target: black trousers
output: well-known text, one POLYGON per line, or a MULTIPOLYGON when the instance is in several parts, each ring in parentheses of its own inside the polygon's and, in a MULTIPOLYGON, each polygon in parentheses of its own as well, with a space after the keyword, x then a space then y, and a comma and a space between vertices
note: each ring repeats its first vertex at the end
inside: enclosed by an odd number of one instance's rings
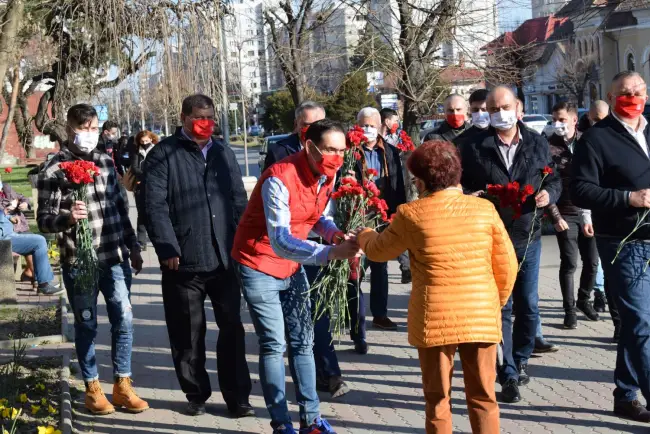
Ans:
POLYGON ((208 374, 205 368, 206 356, 205 340, 206 330, 206 320, 204 306, 206 296, 210 297, 219 331, 216 350, 219 386, 224 399, 230 410, 241 404, 247 403, 252 387, 245 354, 245 334, 240 315, 240 288, 233 269, 227 270, 221 268, 212 272, 200 273, 179 272, 163 269, 162 278, 163 302, 173 361, 180 386, 189 401, 204 402, 211 396, 211 387, 208 374))
POLYGON ((137 240, 141 245, 145 245, 147 242, 147 236, 145 216, 144 191, 141 189, 136 189, 134 192, 135 199, 137 212, 137 240))
POLYGON ((595 237, 587 237, 583 234, 579 216, 566 216, 564 218, 570 229, 556 234, 558 244, 560 251, 560 256, 561 262, 559 272, 560 285, 563 299, 563 306, 566 311, 574 309, 576 301, 575 296, 574 279, 573 277, 578 265, 578 255, 580 255, 583 264, 580 279, 580 285, 578 291, 578 300, 588 300, 595 284, 598 266, 598 253, 595 237))

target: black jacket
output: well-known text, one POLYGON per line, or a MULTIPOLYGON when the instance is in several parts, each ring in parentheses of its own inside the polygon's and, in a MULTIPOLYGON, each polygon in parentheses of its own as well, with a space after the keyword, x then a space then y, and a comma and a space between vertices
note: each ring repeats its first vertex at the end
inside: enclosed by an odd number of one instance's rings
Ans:
MULTIPOLYGON (((523 123, 519 122, 519 129, 522 139, 516 152, 513 165, 508 173, 502 154, 498 148, 496 130, 490 127, 482 132, 473 135, 458 144, 460 149, 462 164, 462 176, 461 183, 466 191, 475 191, 486 190, 488 184, 506 184, 513 181, 519 182, 522 187, 527 184, 532 185, 536 192, 539 187, 542 179, 542 171, 545 166, 553 166, 548 143, 541 135, 533 133, 526 128, 523 123)), ((512 241, 515 247, 521 247, 526 245, 532 224, 535 207, 534 195, 531 195, 523 205, 522 215, 519 219, 512 221, 500 210, 502 216, 507 227, 512 241)), ((551 205, 557 201, 561 192, 561 181, 555 172, 546 178, 543 188, 549 193, 551 205)), ((541 236, 541 225, 539 220, 544 212, 537 211, 538 220, 535 226, 534 240, 541 236)))
MULTIPOLYGON (((559 212, 563 216, 578 216, 580 209, 571 201, 569 189, 573 170, 573 154, 563 137, 555 134, 548 139, 552 158, 559 176, 562 182, 562 193, 556 204, 559 212)), ((579 140, 581 133, 577 132, 579 140)), ((574 147, 574 152, 577 145, 577 142, 574 147)))
POLYGON ((302 146, 299 140, 298 134, 294 133, 288 137, 269 146, 267 150, 267 153, 265 158, 263 171, 265 170, 273 164, 301 150, 302 146))
MULTIPOLYGON (((572 200, 575 205, 592 211, 594 230, 599 236, 609 236, 623 238, 630 234, 637 222, 637 217, 643 210, 629 206, 629 192, 650 188, 650 160, 643 151, 638 143, 619 121, 610 115, 587 130, 580 139, 576 147, 573 162, 573 174, 570 191, 572 200)), ((632 238, 641 239, 650 239, 650 227, 644 226, 639 229, 632 238)), ((646 127, 644 133, 647 141, 650 145, 650 127, 646 127)))
POLYGON ((439 127, 425 136, 424 141, 435 140, 442 140, 452 142, 459 136, 469 129, 470 129, 470 125, 466 122, 461 128, 455 129, 450 126, 446 120, 439 127))
POLYGON ((486 131, 486 130, 473 125, 465 130, 459 135, 455 137, 452 141, 452 143, 456 144, 458 147, 458 143, 468 140, 469 138, 475 134, 477 134, 486 131))
MULTIPOLYGON (((385 162, 388 172, 388 176, 383 179, 381 190, 381 198, 385 200, 389 208, 388 212, 389 216, 396 212, 398 206, 406 203, 406 193, 399 150, 395 147, 389 144, 383 142, 383 138, 379 137, 380 143, 376 146, 380 153, 381 157, 385 162)), ((358 179, 361 179, 362 172, 365 168, 365 154, 360 151, 361 159, 356 163, 355 170, 358 179)))
POLYGON ((144 164, 145 186, 145 208, 148 233, 160 260, 180 257, 179 271, 198 272, 213 271, 221 265, 228 268, 231 263, 230 253, 237 225, 247 205, 247 196, 242 179, 240 168, 234 152, 217 139, 213 138, 213 144, 205 160, 197 144, 185 138, 178 128, 176 133, 156 145, 148 154, 144 164))

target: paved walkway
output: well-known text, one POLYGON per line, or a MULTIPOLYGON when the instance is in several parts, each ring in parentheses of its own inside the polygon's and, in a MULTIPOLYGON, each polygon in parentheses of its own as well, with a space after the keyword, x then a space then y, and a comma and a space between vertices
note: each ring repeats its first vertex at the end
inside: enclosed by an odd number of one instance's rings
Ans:
MULTIPOLYGON (((557 273, 559 264, 557 247, 554 237, 545 237, 540 280, 540 305, 545 336, 562 347, 559 352, 530 360, 531 383, 522 389, 523 401, 512 405, 501 405, 502 433, 648 433, 650 427, 621 420, 612 415, 612 381, 616 347, 611 342, 613 328, 608 317, 598 322, 581 321, 577 330, 566 331, 561 328, 563 316, 557 273)), ((208 405, 208 414, 194 418, 183 415, 186 400, 179 388, 172 365, 162 305, 159 270, 153 249, 145 251, 145 269, 134 280, 132 301, 134 310, 135 340, 133 352, 133 369, 135 385, 141 396, 149 401, 152 410, 139 415, 119 413, 105 417, 93 417, 78 409, 75 423, 80 432, 121 434, 170 433, 270 433, 269 422, 259 383, 257 343, 247 310, 243 314, 247 334, 246 341, 247 359, 254 382, 251 401, 259 417, 235 420, 228 417, 225 405, 217 388, 215 351, 217 332, 211 308, 208 302, 208 356, 207 365, 215 391, 208 405)), ((409 285, 400 285, 398 263, 392 262, 389 268, 390 291, 389 314, 399 325, 398 332, 368 331, 369 352, 366 356, 357 355, 349 341, 343 341, 337 348, 345 378, 353 391, 334 402, 327 394, 321 394, 323 415, 336 427, 338 433, 424 433, 424 405, 417 351, 407 344, 406 322, 409 285)), ((100 308, 97 354, 101 378, 107 393, 111 393, 110 334, 105 309, 100 308)), ((464 400, 462 374, 459 369, 454 376, 453 394, 454 432, 471 433, 464 400)), ((291 379, 287 378, 292 415, 297 421, 297 409, 291 379)), ((57 351, 70 351, 70 345, 58 347, 57 351)))

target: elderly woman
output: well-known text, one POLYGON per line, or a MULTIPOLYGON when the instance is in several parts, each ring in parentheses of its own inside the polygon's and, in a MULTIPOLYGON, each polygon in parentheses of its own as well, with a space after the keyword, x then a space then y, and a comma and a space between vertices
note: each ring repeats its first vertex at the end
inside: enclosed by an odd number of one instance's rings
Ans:
POLYGON ((135 142, 136 152, 131 158, 131 164, 130 169, 135 177, 136 183, 134 190, 134 196, 136 201, 137 215, 137 238, 143 252, 147 246, 147 235, 144 218, 145 214, 144 209, 144 198, 143 194, 144 190, 142 183, 144 178, 143 167, 143 163, 152 147, 159 142, 159 137, 154 133, 147 130, 142 130, 135 137, 135 142))
POLYGON ((501 310, 511 294, 517 273, 517 261, 513 246, 494 206, 487 200, 463 194, 460 184, 461 168, 459 156, 453 144, 441 141, 430 141, 413 152, 407 163, 419 193, 419 200, 400 206, 392 222, 381 234, 369 229, 358 230, 358 242, 371 261, 388 261, 408 249, 413 279, 408 312, 408 342, 418 348, 426 403, 426 433, 452 433, 450 397, 455 352, 459 351, 463 369, 467 404, 473 433, 499 434, 499 413, 495 392, 497 345, 501 340, 501 310))

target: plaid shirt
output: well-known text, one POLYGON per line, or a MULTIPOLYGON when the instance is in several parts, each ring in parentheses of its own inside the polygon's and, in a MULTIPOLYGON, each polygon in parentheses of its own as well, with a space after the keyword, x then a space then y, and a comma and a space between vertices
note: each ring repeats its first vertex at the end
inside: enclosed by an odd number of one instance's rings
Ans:
MULTIPOLYGON (((95 177, 95 183, 87 185, 87 204, 89 225, 93 233, 93 244, 99 261, 108 265, 114 265, 127 259, 129 248, 137 248, 136 237, 129 218, 125 201, 120 191, 113 161, 110 156, 96 150, 91 153, 91 159, 100 169, 101 174, 95 177)), ((37 185, 38 189, 38 199, 37 222, 40 231, 44 233, 57 233, 57 239, 61 254, 62 261, 68 264, 74 263, 76 247, 76 225, 69 225, 69 218, 71 213, 73 188, 66 180, 59 166, 61 162, 77 159, 68 149, 64 149, 51 159, 39 174, 37 185)))

